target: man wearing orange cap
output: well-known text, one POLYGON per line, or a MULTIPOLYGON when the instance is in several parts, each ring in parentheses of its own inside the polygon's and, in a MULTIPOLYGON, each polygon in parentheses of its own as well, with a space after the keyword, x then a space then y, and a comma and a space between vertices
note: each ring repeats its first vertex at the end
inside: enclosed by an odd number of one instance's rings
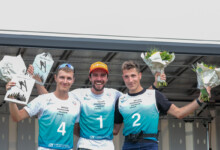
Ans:
MULTIPOLYGON (((109 74, 108 67, 105 63, 101 62, 94 62, 90 67, 89 75, 89 79, 92 85, 92 88, 82 88, 76 89, 71 92, 75 98, 81 103, 81 109, 79 125, 75 124, 75 134, 80 136, 77 146, 79 150, 100 150, 109 149, 114 150, 114 145, 112 139, 113 139, 114 117, 115 106, 116 100, 123 94, 119 91, 111 88, 105 88, 106 82, 107 84, 109 74)), ((47 90, 42 86, 38 85, 37 87, 39 94, 47 93, 47 90)), ((156 82, 153 84, 156 85, 156 82)))
MULTIPOLYGON (((71 94, 79 101, 81 105, 81 109, 80 118, 79 124, 75 124, 75 134, 80 136, 77 146, 79 150, 98 150, 109 149, 114 150, 114 145, 112 139, 113 139, 114 117, 115 103, 118 98, 123 94, 115 89, 108 88, 104 88, 108 80, 108 76, 109 72, 106 64, 102 62, 94 62, 90 67, 89 75, 89 79, 92 85, 92 88, 81 88, 71 91, 71 94)), ((37 87, 39 94, 43 94, 48 93, 46 89, 43 86, 37 85, 37 87)), ((33 66, 28 68, 30 74, 33 74, 33 66)))
MULTIPOLYGON (((113 139, 114 118, 115 106, 117 99, 123 94, 119 91, 111 88, 105 88, 108 78, 109 73, 108 68, 106 64, 102 62, 94 62, 90 67, 89 75, 89 79, 93 87, 89 88, 76 89, 71 92, 75 97, 75 98, 79 100, 81 104, 81 109, 79 125, 80 129, 80 138, 78 142, 78 150, 102 150, 107 149, 114 150, 113 139)), ((155 81, 154 85, 157 85, 155 81)))
POLYGON ((81 104, 81 111, 79 124, 80 128, 80 137, 78 143, 78 149, 80 150, 82 149, 97 150, 109 149, 114 150, 113 140, 112 142, 113 137, 114 119, 115 102, 119 97, 122 93, 114 89, 108 88, 104 88, 108 80, 108 75, 109 73, 107 65, 102 62, 96 62, 91 65, 89 73, 89 79, 92 85, 92 88, 86 88, 76 89, 71 92, 75 97, 75 98, 79 100, 81 104))

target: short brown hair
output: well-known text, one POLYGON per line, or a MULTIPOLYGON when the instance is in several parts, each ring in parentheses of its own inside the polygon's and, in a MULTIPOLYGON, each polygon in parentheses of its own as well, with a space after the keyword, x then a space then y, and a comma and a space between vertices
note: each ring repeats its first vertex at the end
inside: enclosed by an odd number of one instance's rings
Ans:
POLYGON ((121 67, 122 71, 125 70, 129 70, 135 68, 136 68, 137 72, 140 72, 140 68, 139 64, 131 60, 129 61, 125 61, 122 65, 122 69, 121 67))

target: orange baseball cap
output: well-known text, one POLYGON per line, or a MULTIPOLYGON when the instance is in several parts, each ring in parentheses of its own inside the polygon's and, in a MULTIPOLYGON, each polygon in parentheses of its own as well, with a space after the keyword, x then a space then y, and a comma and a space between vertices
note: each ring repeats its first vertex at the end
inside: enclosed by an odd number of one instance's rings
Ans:
POLYGON ((99 61, 97 62, 96 62, 92 64, 91 63, 89 74, 93 73, 91 72, 97 69, 102 69, 108 74, 109 74, 108 67, 105 63, 99 61))

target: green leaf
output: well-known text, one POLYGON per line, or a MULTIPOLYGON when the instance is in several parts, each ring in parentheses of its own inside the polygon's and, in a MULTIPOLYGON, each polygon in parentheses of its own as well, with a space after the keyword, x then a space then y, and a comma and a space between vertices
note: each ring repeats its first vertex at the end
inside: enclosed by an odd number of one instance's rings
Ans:
POLYGON ((166 81, 162 82, 158 82, 157 85, 159 87, 164 87, 168 85, 166 81))
POLYGON ((161 52, 159 49, 155 48, 151 49, 150 50, 150 51, 145 53, 148 54, 144 57, 147 59, 153 55, 154 53, 159 52, 160 52, 161 59, 164 60, 171 61, 173 57, 173 55, 166 51, 161 52))
POLYGON ((201 73, 202 73, 203 69, 202 71, 202 68, 198 67, 200 68, 197 68, 198 72, 201 73))
POLYGON ((201 92, 201 99, 206 102, 207 101, 209 101, 209 95, 206 89, 205 88, 200 90, 201 92))

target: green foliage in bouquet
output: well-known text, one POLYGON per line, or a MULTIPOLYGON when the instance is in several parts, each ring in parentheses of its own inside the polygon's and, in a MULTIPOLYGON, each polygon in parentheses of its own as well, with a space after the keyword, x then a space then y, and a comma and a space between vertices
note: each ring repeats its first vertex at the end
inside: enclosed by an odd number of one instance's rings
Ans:
MULTIPOLYGON (((214 69, 217 67, 214 65, 210 65, 206 64, 203 62, 202 61, 202 65, 207 68, 210 69, 214 69)), ((195 72, 199 71, 197 72, 202 73, 203 72, 202 68, 201 68, 197 66, 195 67, 194 65, 192 70, 195 72)))
POLYGON ((162 52, 158 49, 156 48, 152 48, 154 49, 150 49, 150 51, 146 53, 145 58, 147 59, 157 52, 160 52, 161 59, 164 60, 171 61, 173 57, 173 55, 166 51, 162 51, 162 52))
POLYGON ((202 63, 204 66, 210 69, 215 69, 217 67, 214 65, 207 65, 209 64, 202 63))
POLYGON ((201 99, 205 102, 209 101, 209 95, 206 89, 204 88, 205 89, 200 89, 201 95, 201 99))
MULTIPOLYGON (((204 89, 200 89, 201 95, 201 99, 205 102, 209 101, 209 95, 205 87, 204 89)), ((192 70, 195 72, 202 73, 203 71, 203 69, 201 67, 197 66, 195 67, 194 65, 192 70)), ((200 63, 205 67, 209 69, 214 69, 217 67, 214 65, 210 65, 204 63, 204 62, 200 63)))
POLYGON ((164 60, 171 61, 173 56, 168 52, 166 51, 164 51, 160 53, 162 60, 164 60))
POLYGON ((152 49, 148 52, 146 52, 145 58, 147 59, 153 55, 155 53, 159 51, 155 48, 153 49, 152 49))
POLYGON ((166 81, 164 82, 159 82, 157 83, 157 87, 166 86, 167 86, 167 82, 166 81))
MULTIPOLYGON (((173 55, 167 51, 162 51, 156 48, 151 48, 153 49, 149 49, 151 50, 145 53, 145 59, 149 59, 152 55, 158 52, 159 52, 162 60, 167 61, 171 61, 173 59, 173 55)), ((161 81, 163 82, 158 82, 157 85, 157 87, 166 86, 167 86, 167 82, 165 81, 161 81)))

